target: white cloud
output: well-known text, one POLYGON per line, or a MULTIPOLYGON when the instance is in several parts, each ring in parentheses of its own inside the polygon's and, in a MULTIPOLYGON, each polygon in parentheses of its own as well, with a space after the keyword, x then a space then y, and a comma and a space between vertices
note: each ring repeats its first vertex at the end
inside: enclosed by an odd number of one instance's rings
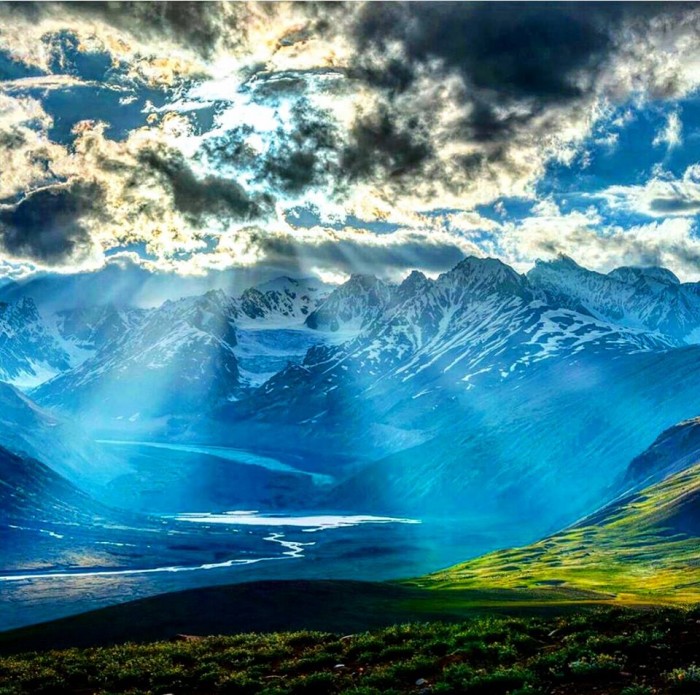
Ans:
POLYGON ((665 125, 655 136, 652 143, 655 146, 665 145, 669 150, 678 147, 682 142, 682 122, 677 112, 674 112, 669 115, 665 125))
POLYGON ((641 266, 660 265, 668 268, 684 281, 700 281, 700 240, 697 236, 694 220, 687 218, 672 218, 624 228, 618 225, 605 225, 598 212, 593 207, 583 212, 561 213, 551 202, 535 210, 535 214, 518 221, 504 223, 493 245, 485 249, 487 253, 501 256, 504 260, 523 272, 529 269, 537 259, 551 259, 562 253, 570 256, 586 267, 605 272, 624 265, 641 266))
MULTIPOLYGON (((337 127, 334 143, 339 150, 350 143, 357 120, 388 103, 382 89, 351 77, 359 57, 346 29, 358 9, 354 5, 344 9, 324 32, 310 32, 309 8, 285 4, 270 6, 228 4, 201 8, 208 21, 178 30, 211 29, 211 46, 195 48, 155 22, 159 11, 145 4, 124 15, 90 14, 75 6, 46 6, 34 18, 0 6, 0 46, 18 60, 46 71, 46 75, 5 82, 0 98, 0 152, 3 159, 0 198, 16 196, 56 180, 93 182, 105 194, 101 213, 85 220, 98 249, 104 251, 130 243, 143 243, 156 266, 187 273, 262 263, 283 250, 308 258, 309 267, 343 274, 353 260, 368 265, 371 253, 390 265, 420 264, 419 246, 434 267, 452 251, 504 253, 513 263, 525 265, 540 255, 563 249, 595 266, 624 255, 623 242, 629 244, 629 256, 666 257, 661 246, 666 242, 675 250, 668 258, 675 264, 693 256, 687 218, 700 212, 700 165, 691 166, 679 180, 658 174, 642 186, 613 186, 598 195, 612 207, 675 220, 629 230, 601 229, 602 222, 596 210, 564 214, 550 201, 541 201, 531 216, 517 223, 495 222, 473 213, 474 206, 506 196, 535 197, 535 184, 552 160, 572 165, 590 135, 613 147, 618 133, 595 130, 596 124, 607 122, 620 103, 684 97, 700 84, 699 12, 691 8, 684 16, 643 18, 625 24, 595 80, 582 73, 575 98, 539 103, 525 99, 495 100, 494 123, 509 134, 501 139, 472 137, 467 126, 477 110, 476 89, 437 61, 424 61, 412 86, 391 96, 397 127, 408 133, 424 132, 431 154, 411 177, 381 167, 387 153, 376 151, 377 170, 346 184, 338 196, 329 175, 300 192, 278 190, 258 172, 197 158, 202 145, 239 127, 250 132, 244 144, 261 159, 282 133, 291 136, 291 108, 302 97, 337 127), (61 88, 80 83, 77 77, 47 73, 60 49, 56 37, 67 29, 77 37, 81 51, 107 51, 132 87, 133 81, 161 87, 172 86, 187 77, 192 87, 152 113, 148 126, 133 130, 123 142, 110 140, 101 124, 80 123, 71 148, 49 141, 52 120, 38 101, 20 94, 27 87, 61 88), (175 205, 173 189, 161 174, 140 178, 143 150, 164 147, 181 153, 199 179, 213 174, 241 182, 249 194, 271 193, 277 218, 250 231, 248 225, 211 215, 187 216, 175 205), (294 229, 281 223, 290 208, 302 205, 316 209, 324 222, 341 221, 349 215, 404 225, 398 233, 378 235, 362 230, 294 229), (188 119, 193 109, 216 102, 219 108, 211 132, 195 135, 188 119), (472 211, 431 219, 426 211, 452 208, 472 211), (477 241, 482 231, 493 233, 498 241, 477 241)), ((676 148, 683 139, 679 115, 673 112, 653 143, 676 148)), ((391 59, 405 59, 398 49, 376 57, 376 69, 388 69, 391 59)), ((622 129, 633 116, 629 108, 612 125, 622 129)), ((322 167, 336 163, 337 151, 323 156, 322 167)))
POLYGON ((643 185, 612 186, 596 194, 591 194, 591 198, 602 198, 613 208, 654 217, 692 217, 700 213, 700 162, 688 167, 680 178, 674 178, 667 173, 659 172, 643 185))
POLYGON ((53 179, 55 175, 51 164, 67 155, 65 148, 51 141, 48 136, 48 130, 53 124, 53 119, 46 113, 38 100, 28 97, 11 96, 0 91, 0 155, 2 159, 2 173, 0 177, 0 200, 15 196, 30 188, 35 188, 53 179))

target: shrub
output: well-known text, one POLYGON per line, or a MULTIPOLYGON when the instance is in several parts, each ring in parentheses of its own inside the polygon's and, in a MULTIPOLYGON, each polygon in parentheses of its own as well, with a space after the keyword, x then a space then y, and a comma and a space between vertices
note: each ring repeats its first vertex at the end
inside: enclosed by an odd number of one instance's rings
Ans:
POLYGON ((666 674, 665 679, 669 686, 676 692, 691 692, 696 693, 700 688, 700 667, 693 664, 685 668, 677 668, 666 674))

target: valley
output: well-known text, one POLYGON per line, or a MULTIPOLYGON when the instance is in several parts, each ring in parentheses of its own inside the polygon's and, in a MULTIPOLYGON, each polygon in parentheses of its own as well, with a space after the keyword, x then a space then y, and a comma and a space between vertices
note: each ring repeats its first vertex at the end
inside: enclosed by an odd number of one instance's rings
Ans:
MULTIPOLYGON (((667 544, 662 523, 639 530, 641 512, 624 497, 648 488, 652 507, 687 483, 697 450, 693 428, 677 425, 700 412, 700 348, 693 343, 696 291, 657 268, 594 274, 566 259, 539 265, 525 277, 497 260, 470 257, 434 280, 415 272, 397 286, 359 274, 334 290, 285 277, 231 298, 220 290, 168 302, 158 307, 52 307, 49 319, 22 297, 16 310, 25 312, 26 342, 12 342, 15 366, 29 378, 40 357, 28 336, 52 336, 67 356, 57 372, 38 385, 1 385, 0 446, 4 446, 8 502, 2 505, 3 562, 0 571, 5 629, 171 592, 270 580, 409 580, 410 586, 451 596, 465 609, 502 600, 530 604, 663 600, 694 566, 693 540, 684 537, 667 544), (664 567, 670 572, 651 593, 636 594, 634 565, 664 567), (593 510, 619 503, 609 520, 586 522, 593 510), (627 542, 632 548, 618 567, 611 560, 627 542), (9 471, 22 471, 23 483, 12 483, 9 471)), ((693 597, 692 581, 678 596, 693 597)))

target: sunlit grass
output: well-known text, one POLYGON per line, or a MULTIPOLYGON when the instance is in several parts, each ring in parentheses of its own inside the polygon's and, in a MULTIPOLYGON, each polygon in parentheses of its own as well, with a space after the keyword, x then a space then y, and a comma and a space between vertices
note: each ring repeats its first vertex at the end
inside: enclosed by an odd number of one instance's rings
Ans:
POLYGON ((700 464, 681 473, 593 516, 588 521, 527 547, 498 551, 411 582, 421 587, 447 589, 496 589, 532 590, 557 587, 597 592, 601 598, 623 603, 691 603, 700 601, 700 541, 692 531, 693 519, 700 519, 700 464))

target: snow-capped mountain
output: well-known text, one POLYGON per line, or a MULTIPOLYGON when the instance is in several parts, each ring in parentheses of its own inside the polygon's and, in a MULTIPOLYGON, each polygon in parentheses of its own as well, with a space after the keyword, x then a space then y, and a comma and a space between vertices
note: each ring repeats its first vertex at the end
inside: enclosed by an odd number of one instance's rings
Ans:
POLYGON ((657 332, 617 325, 559 301, 507 266, 494 259, 469 258, 433 281, 415 272, 391 292, 382 312, 372 310, 358 336, 342 345, 312 347, 302 365, 290 365, 245 400, 228 406, 218 414, 222 436, 243 442, 272 430, 306 446, 309 455, 332 451, 340 458, 367 464, 340 484, 326 502, 336 509, 363 502, 370 507, 394 512, 461 513, 465 510, 511 518, 531 513, 530 498, 550 509, 532 517, 533 532, 543 533, 543 525, 562 523, 602 495, 629 460, 663 428, 700 410, 700 390, 687 384, 700 385, 700 348, 677 346, 677 340, 657 332))
POLYGON ((167 303, 147 313, 134 329, 123 331, 75 369, 66 372, 40 386, 32 393, 40 403, 95 416, 130 418, 135 421, 142 417, 154 417, 196 409, 204 402, 213 404, 234 396, 240 386, 237 361, 234 352, 236 336, 233 318, 237 309, 234 301, 220 291, 211 291, 202 296, 167 303))
MULTIPOLYGON (((416 390, 444 389, 447 384, 468 390, 480 381, 499 381, 517 376, 531 365, 544 360, 611 351, 622 353, 666 350, 675 342, 657 333, 619 326, 596 318, 588 313, 545 301, 526 278, 498 260, 470 257, 432 282, 418 273, 411 274, 396 290, 388 290, 381 309, 374 304, 355 314, 356 324, 364 323, 365 327, 356 338, 337 347, 317 347, 308 353, 302 366, 292 366, 265 384, 260 394, 274 395, 279 389, 288 390, 287 377, 291 374, 304 374, 311 385, 308 408, 294 413, 301 419, 307 418, 314 401, 339 388, 350 378, 361 383, 364 394, 383 391, 387 382, 396 381, 399 389, 410 383, 422 385, 416 390)), ((344 286, 335 292, 345 298, 349 290, 344 286)), ((318 311, 326 312, 333 296, 318 311)))
POLYGON ((84 352, 82 360, 74 360, 75 366, 42 384, 32 392, 36 399, 47 406, 78 414, 86 424, 120 421, 123 426, 136 425, 155 417, 186 414, 243 396, 245 390, 257 386, 291 362, 300 362, 309 348, 323 338, 302 325, 304 320, 327 294, 324 283, 283 277, 247 291, 235 299, 220 290, 212 290, 201 296, 166 302, 155 309, 119 308, 109 305, 58 312, 54 318, 56 332, 63 344, 84 352))
POLYGON ((675 275, 666 269, 658 267, 622 267, 605 274, 585 269, 566 256, 562 256, 556 260, 547 262, 538 261, 527 277, 533 286, 553 295, 560 301, 574 308, 584 307, 598 318, 624 326, 659 332, 680 342, 693 343, 700 341, 700 285, 696 283, 681 283, 675 275))
POLYGON ((70 355, 50 331, 41 316, 33 300, 29 298, 23 298, 14 303, 0 303, 0 379, 18 386, 27 388, 37 384, 71 367, 70 355))
POLYGON ((327 298, 332 288, 324 283, 314 278, 295 279, 283 276, 244 291, 238 300, 239 312, 238 320, 243 324, 242 317, 254 320, 265 319, 268 324, 275 322, 285 325, 299 321, 303 321, 327 298))
POLYGON ((391 301, 392 295, 392 288, 377 278, 367 275, 353 275, 348 281, 333 291, 327 299, 313 312, 309 315, 305 322, 308 327, 317 330, 339 332, 355 333, 369 325, 374 319, 381 315, 391 301))
POLYGON ((29 390, 50 379, 79 365, 97 350, 138 326, 143 317, 143 312, 135 308, 118 308, 112 305, 106 305, 65 310, 53 314, 40 311, 32 298, 24 297, 13 303, 0 303, 0 379, 25 390, 29 390))
MULTIPOLYGON (((124 333, 138 329, 146 313, 143 309, 128 307, 120 307, 113 304, 107 304, 60 311, 53 315, 53 321, 57 333, 65 344, 85 353, 85 358, 91 353, 120 338, 124 333)), ((75 358, 72 366, 76 366, 75 358)))

